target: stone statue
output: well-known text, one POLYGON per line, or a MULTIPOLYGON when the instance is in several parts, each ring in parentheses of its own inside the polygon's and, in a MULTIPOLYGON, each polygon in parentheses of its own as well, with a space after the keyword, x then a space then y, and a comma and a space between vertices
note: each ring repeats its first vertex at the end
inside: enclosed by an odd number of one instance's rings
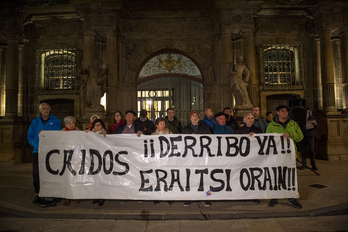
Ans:
POLYGON ((230 67, 230 73, 229 75, 231 83, 231 90, 235 97, 236 104, 235 108, 240 109, 251 109, 253 106, 251 102, 250 103, 249 95, 247 89, 249 78, 251 74, 250 70, 247 68, 244 62, 244 59, 241 55, 237 60, 237 64, 233 65, 231 62, 230 67))
POLYGON ((96 64, 93 67, 89 66, 88 70, 83 70, 82 73, 83 74, 87 75, 86 90, 85 88, 86 94, 86 106, 89 108, 98 108, 102 107, 100 103, 100 101, 107 89, 107 79, 108 69, 99 69, 96 64))

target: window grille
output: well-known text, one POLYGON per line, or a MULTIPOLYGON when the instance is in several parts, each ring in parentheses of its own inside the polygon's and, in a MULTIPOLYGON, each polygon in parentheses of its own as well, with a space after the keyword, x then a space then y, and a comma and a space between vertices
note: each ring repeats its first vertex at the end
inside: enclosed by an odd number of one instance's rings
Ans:
POLYGON ((262 57, 264 70, 263 71, 264 73, 262 83, 264 89, 272 90, 273 89, 298 89, 302 88, 302 84, 301 63, 302 60, 301 57, 302 54, 300 46, 288 45, 264 45, 262 49, 262 57))
POLYGON ((76 49, 52 49, 50 50, 38 50, 36 58, 37 59, 37 63, 38 93, 77 93, 76 78, 77 74, 76 55, 76 49))

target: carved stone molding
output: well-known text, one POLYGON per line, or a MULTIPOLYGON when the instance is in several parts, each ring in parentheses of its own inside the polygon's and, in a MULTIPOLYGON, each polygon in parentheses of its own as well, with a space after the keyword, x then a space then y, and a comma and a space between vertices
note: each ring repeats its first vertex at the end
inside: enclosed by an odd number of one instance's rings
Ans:
POLYGON ((300 29, 300 27, 298 23, 288 22, 279 22, 275 21, 277 22, 262 22, 258 24, 258 27, 261 32, 268 32, 272 33, 279 32, 285 32, 283 33, 294 31, 299 31, 300 29))
POLYGON ((213 31, 214 27, 213 21, 209 19, 195 20, 186 21, 182 19, 175 20, 171 19, 151 20, 141 20, 140 22, 136 22, 131 20, 127 20, 122 23, 121 27, 121 31, 125 33, 151 33, 170 34, 185 33, 206 32, 213 31))
POLYGON ((147 43, 147 40, 145 39, 141 39, 143 40, 127 40, 125 41, 126 55, 126 60, 129 60, 137 50, 138 52, 142 46, 147 43))

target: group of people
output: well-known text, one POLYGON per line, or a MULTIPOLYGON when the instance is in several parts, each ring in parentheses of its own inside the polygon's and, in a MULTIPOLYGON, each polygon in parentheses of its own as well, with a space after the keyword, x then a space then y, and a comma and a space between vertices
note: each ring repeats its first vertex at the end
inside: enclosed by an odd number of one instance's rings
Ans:
MULTIPOLYGON (((247 134, 252 136, 256 133, 280 133, 286 138, 292 138, 296 144, 304 138, 304 134, 311 135, 306 139, 310 152, 310 158, 313 170, 317 170, 314 157, 314 134, 313 130, 317 128, 317 124, 314 117, 307 113, 307 119, 313 123, 313 127, 307 133, 307 129, 303 132, 298 124, 293 120, 289 118, 289 113, 290 109, 285 105, 281 105, 276 108, 277 114, 274 118, 271 112, 267 112, 267 120, 263 119, 260 114, 260 108, 256 106, 252 107, 251 111, 245 114, 243 118, 244 125, 240 126, 238 122, 234 117, 233 110, 229 107, 224 108, 223 111, 219 112, 214 115, 210 108, 205 109, 203 121, 200 118, 200 114, 195 110, 191 110, 189 116, 190 121, 187 125, 183 127, 179 119, 175 116, 175 112, 173 108, 168 108, 166 117, 157 118, 154 124, 147 116, 147 110, 140 110, 140 118, 134 111, 129 110, 123 115, 120 111, 116 111, 111 120, 107 128, 102 120, 98 115, 94 115, 90 118, 90 122, 85 131, 97 133, 105 135, 108 134, 137 134, 138 137, 145 135, 178 134, 247 134)), ((32 121, 27 136, 29 143, 34 147, 33 154, 33 177, 36 196, 33 203, 37 203, 39 199, 38 194, 40 189, 38 163, 38 149, 39 139, 38 134, 43 130, 56 130, 69 131, 78 130, 75 125, 76 121, 74 117, 68 116, 64 118, 65 127, 61 129, 60 120, 54 116, 50 114, 50 106, 46 103, 42 103, 39 107, 40 115, 32 121)), ((298 209, 303 207, 296 199, 288 199, 291 204, 298 209)), ((268 205, 274 207, 277 203, 277 199, 272 199, 268 205)), ((105 200, 94 200, 93 203, 98 203, 100 206, 104 204, 105 200)), ((210 206, 212 202, 205 201, 201 202, 206 206, 210 206)), ((306 167, 305 158, 303 158, 303 165, 300 169, 306 167)), ((65 204, 67 205, 71 202, 66 199, 65 204)), ((187 201, 184 206, 191 204, 187 201)), ((153 203, 157 205, 158 201, 153 203)), ((310 112, 308 108, 306 112, 310 112)))

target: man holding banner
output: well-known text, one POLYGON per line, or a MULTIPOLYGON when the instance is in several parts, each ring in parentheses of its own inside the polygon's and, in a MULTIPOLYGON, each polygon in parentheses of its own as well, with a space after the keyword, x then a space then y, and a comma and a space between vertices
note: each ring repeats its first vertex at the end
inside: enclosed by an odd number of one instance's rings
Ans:
MULTIPOLYGON (((288 107, 284 105, 281 105, 276 108, 277 114, 273 121, 269 124, 267 128, 266 133, 279 133, 283 134, 284 137, 288 139, 289 138, 293 139, 295 143, 300 142, 304 137, 304 136, 298 124, 294 121, 288 117, 288 111, 291 111, 288 107)), ((288 200, 290 204, 291 204, 296 208, 302 209, 302 205, 294 198, 289 198, 288 200)), ((273 207, 278 203, 277 199, 273 199, 267 204, 271 207, 273 207)))
POLYGON ((47 103, 41 103, 39 106, 40 115, 31 122, 29 129, 27 133, 27 139, 28 141, 34 149, 33 150, 32 162, 33 166, 33 183, 35 190, 36 195, 34 201, 33 199, 33 204, 37 204, 40 199, 38 196, 40 189, 39 166, 38 167, 39 159, 38 155, 39 149, 39 132, 47 130, 54 130, 61 131, 61 121, 54 116, 50 114, 51 106, 47 103))
POLYGON ((136 114, 134 111, 130 110, 126 112, 126 122, 121 125, 118 127, 117 127, 116 131, 112 132, 115 134, 137 134, 138 137, 140 137, 142 133, 143 134, 141 125, 140 124, 136 124, 135 121, 136 114))

